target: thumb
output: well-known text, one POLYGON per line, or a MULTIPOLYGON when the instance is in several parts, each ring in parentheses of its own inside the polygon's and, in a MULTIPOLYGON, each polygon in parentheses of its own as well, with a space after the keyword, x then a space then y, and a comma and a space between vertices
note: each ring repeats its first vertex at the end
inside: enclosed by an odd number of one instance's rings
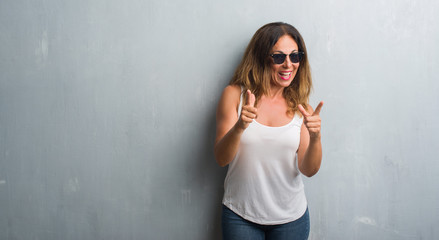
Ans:
POLYGON ((304 108, 300 103, 298 106, 299 111, 301 112, 304 117, 306 117, 310 115, 304 108))
POLYGON ((251 105, 250 106, 254 107, 255 101, 255 95, 250 92, 252 91, 248 90, 247 91, 247 105, 251 105))

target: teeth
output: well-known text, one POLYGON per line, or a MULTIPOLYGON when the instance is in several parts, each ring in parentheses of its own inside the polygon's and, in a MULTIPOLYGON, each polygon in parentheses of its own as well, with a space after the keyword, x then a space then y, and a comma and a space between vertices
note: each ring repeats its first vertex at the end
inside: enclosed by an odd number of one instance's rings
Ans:
POLYGON ((288 73, 279 73, 284 76, 289 76, 291 73, 292 72, 288 73))

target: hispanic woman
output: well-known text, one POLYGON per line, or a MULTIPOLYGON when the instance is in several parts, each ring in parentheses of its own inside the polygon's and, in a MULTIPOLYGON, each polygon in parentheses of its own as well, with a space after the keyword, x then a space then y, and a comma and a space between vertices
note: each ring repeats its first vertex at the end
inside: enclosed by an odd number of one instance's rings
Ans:
POLYGON ((301 175, 311 177, 319 171, 322 159, 321 126, 320 111, 324 103, 321 101, 314 110, 308 103, 312 85, 312 81, 305 42, 296 28, 286 23, 277 22, 267 24, 258 29, 250 41, 229 85, 223 91, 217 109, 217 122, 214 152, 217 163, 222 167, 229 166, 225 180, 222 213, 222 233, 225 240, 237 239, 241 240, 250 239, 308 239, 310 228, 308 206, 301 175))

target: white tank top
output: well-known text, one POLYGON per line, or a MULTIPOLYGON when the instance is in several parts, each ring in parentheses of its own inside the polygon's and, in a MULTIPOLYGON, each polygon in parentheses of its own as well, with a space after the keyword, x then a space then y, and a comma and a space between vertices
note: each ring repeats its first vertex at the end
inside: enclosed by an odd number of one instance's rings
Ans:
MULTIPOLYGON (((260 224, 269 225, 282 224, 296 220, 304 214, 307 208, 307 203, 302 180, 297 161, 297 151, 300 141, 300 132, 303 118, 296 114, 291 122, 281 127, 271 127, 261 124, 254 120, 242 134, 239 147, 235 158, 229 165, 224 185, 225 189, 223 204, 245 219, 260 224)), ((238 114, 240 115, 242 104, 242 94, 238 114)))

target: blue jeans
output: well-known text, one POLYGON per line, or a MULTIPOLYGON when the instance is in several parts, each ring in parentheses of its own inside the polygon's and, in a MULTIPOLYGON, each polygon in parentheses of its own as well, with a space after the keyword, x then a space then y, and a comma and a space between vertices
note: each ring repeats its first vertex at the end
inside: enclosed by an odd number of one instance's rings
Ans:
POLYGON ((222 209, 222 228, 223 240, 295 240, 304 240, 308 239, 310 228, 309 211, 307 209, 303 216, 296 220, 288 223, 276 225, 262 225, 254 223, 244 219, 225 206, 223 204, 222 209))

